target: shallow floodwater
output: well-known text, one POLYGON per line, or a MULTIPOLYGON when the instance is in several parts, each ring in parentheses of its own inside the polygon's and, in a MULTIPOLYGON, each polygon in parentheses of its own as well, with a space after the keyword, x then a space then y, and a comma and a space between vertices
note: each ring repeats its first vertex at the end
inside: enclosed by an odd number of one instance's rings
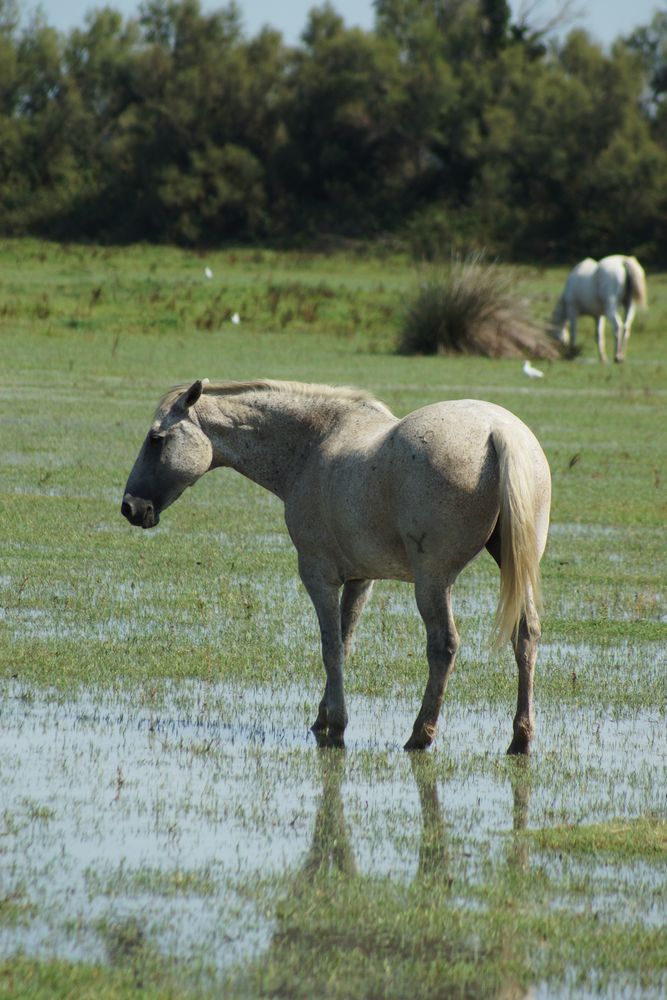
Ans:
MULTIPOLYGON (((664 720, 656 710, 613 718, 568 707, 540 712, 533 756, 529 761, 509 761, 503 753, 512 732, 509 710, 447 703, 431 768, 425 770, 399 748, 410 733, 415 706, 407 701, 351 696, 346 751, 318 751, 308 728, 320 694, 318 688, 270 691, 233 684, 182 683, 131 692, 97 691, 74 699, 14 684, 6 685, 0 705, 0 899, 14 903, 16 919, 0 921, 0 957, 21 953, 84 960, 113 960, 113 929, 132 923, 162 952, 195 968, 209 964, 218 969, 257 957, 270 943, 275 918, 251 887, 274 879, 288 884, 311 861, 324 825, 333 823, 346 860, 358 872, 410 882, 424 863, 423 837, 436 831, 444 845, 430 857, 453 857, 457 877, 468 883, 487 877, 489 863, 502 864, 515 830, 564 823, 588 823, 665 811, 667 750, 664 720)), ((594 905, 617 919, 629 885, 642 904, 624 918, 654 925, 664 917, 664 885, 651 865, 620 863, 600 870, 594 905)), ((580 877, 576 861, 540 856, 539 865, 564 877, 580 877)))

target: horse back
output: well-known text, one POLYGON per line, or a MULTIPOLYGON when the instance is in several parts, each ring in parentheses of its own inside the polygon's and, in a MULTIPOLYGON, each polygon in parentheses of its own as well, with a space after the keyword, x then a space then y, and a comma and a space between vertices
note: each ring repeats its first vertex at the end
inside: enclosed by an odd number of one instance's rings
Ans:
POLYGON ((500 428, 536 456, 536 460, 543 458, 540 446, 532 432, 519 418, 501 406, 481 400, 467 399, 435 403, 414 411, 398 423, 389 436, 385 448, 393 450, 392 465, 396 477, 410 484, 414 469, 420 470, 422 482, 431 478, 438 489, 446 489, 470 497, 493 488, 497 480, 497 462, 491 440, 492 432, 500 428))

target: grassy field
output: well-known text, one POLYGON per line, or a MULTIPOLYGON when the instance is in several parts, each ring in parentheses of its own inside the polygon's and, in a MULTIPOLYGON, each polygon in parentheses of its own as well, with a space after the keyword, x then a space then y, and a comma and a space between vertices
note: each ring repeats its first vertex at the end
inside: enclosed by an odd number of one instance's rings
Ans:
MULTIPOLYGON (((459 357, 407 358, 394 354, 404 303, 420 278, 416 266, 396 256, 283 254, 245 249, 200 255, 164 248, 109 249, 10 241, 0 244, 0 337, 3 377, 0 389, 0 692, 0 997, 477 997, 662 996, 667 988, 666 737, 667 598, 665 592, 667 356, 667 276, 648 274, 650 310, 636 322, 625 366, 599 366, 591 321, 581 323, 581 357, 545 365, 539 383, 523 376, 520 362, 459 357), (275 498, 229 471, 205 477, 147 533, 130 528, 118 511, 125 481, 159 396, 172 384, 196 378, 274 377, 359 385, 372 391, 400 415, 436 399, 476 396, 508 406, 534 429, 551 463, 554 491, 550 540, 543 563, 545 610, 536 691, 538 731, 530 760, 506 759, 516 688, 513 658, 492 653, 487 642, 498 590, 495 565, 484 555, 463 572, 453 597, 462 644, 434 752, 413 756, 402 753, 426 678, 424 639, 409 586, 379 583, 362 621, 346 680, 351 718, 346 751, 317 751, 308 733, 323 684, 315 622, 275 498)), ((537 320, 549 315, 566 272, 515 269, 516 290, 537 320)))

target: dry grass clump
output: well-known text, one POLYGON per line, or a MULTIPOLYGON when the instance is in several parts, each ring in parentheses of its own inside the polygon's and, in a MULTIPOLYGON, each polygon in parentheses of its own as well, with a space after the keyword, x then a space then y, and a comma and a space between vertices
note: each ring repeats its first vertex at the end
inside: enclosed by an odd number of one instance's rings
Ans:
POLYGON ((407 305, 398 347, 398 353, 412 354, 464 353, 493 357, 525 357, 551 359, 562 356, 561 347, 545 330, 530 319, 513 293, 511 276, 493 263, 485 263, 482 253, 474 253, 464 260, 454 259, 445 270, 434 271, 422 282, 416 295, 407 305))

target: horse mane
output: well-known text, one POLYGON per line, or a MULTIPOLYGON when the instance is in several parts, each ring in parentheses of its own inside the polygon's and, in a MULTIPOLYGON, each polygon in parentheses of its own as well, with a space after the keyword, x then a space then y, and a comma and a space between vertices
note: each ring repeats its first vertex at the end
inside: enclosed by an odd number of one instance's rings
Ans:
MULTIPOLYGON (((350 404, 367 403, 381 412, 391 415, 389 408, 367 391, 353 387, 268 379, 256 379, 244 381, 217 381, 203 380, 203 394, 216 396, 258 392, 270 392, 350 404)), ((174 386, 163 395, 158 404, 157 413, 172 405, 176 400, 192 383, 182 383, 174 386)))

